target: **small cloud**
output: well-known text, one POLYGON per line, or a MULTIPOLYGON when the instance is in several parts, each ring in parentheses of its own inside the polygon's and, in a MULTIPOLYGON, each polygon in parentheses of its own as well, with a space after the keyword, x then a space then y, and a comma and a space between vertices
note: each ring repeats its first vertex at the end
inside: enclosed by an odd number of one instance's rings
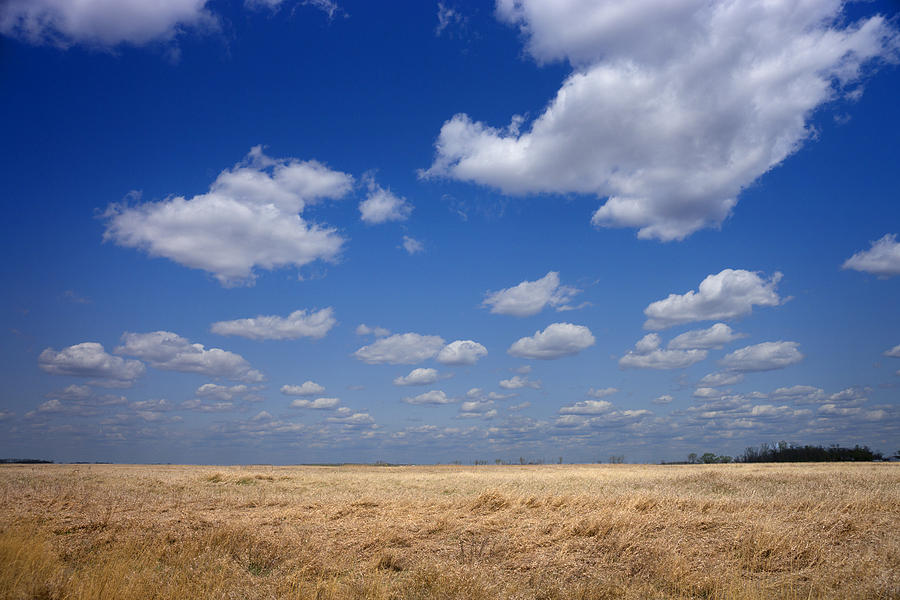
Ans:
POLYGON ((390 330, 382 327, 370 327, 365 324, 361 324, 356 328, 355 333, 358 335, 374 335, 377 337, 384 337, 390 335, 390 330))
POLYGON ((402 245, 403 249, 409 254, 411 255, 419 253, 424 252, 424 244, 420 241, 408 236, 404 235, 402 245))
POLYGON ((293 408, 305 408, 321 410, 333 409, 333 408, 337 407, 340 402, 339 398, 327 397, 323 397, 313 400, 306 400, 296 399, 291 402, 290 406, 293 408))
POLYGON ((310 396, 320 394, 325 391, 325 387, 315 382, 309 380, 300 385, 283 385, 280 390, 282 394, 289 396, 310 396))
POLYGON ((900 274, 900 243, 896 241, 897 234, 887 234, 878 240, 872 242, 869 250, 859 251, 844 262, 842 269, 851 269, 872 274, 882 278, 889 278, 900 274))
POLYGON ((524 376, 516 375, 509 379, 499 381, 500 388, 509 389, 520 389, 524 388, 541 389, 541 381, 533 381, 524 376))
POLYGON ((578 353, 595 344, 595 339, 588 327, 567 323, 555 323, 540 331, 536 331, 532 337, 524 337, 512 344, 508 350, 508 354, 521 358, 548 360, 556 359, 578 353))
POLYGON ((81 296, 72 290, 66 290, 62 295, 62 299, 65 301, 77 304, 89 304, 93 302, 90 298, 81 296))
POLYGON ((363 222, 372 225, 395 221, 404 221, 408 219, 414 207, 403 198, 395 195, 388 189, 383 188, 376 183, 372 177, 367 177, 368 194, 366 199, 359 204, 360 217, 363 222))
POLYGON ((534 281, 523 281, 515 286, 494 292, 488 292, 482 304, 483 307, 490 307, 491 314, 500 314, 521 317, 536 315, 547 306, 553 306, 558 311, 572 309, 568 302, 581 290, 568 286, 560 285, 559 272, 550 271, 544 277, 534 281))
POLYGON ((606 388, 601 388, 597 389, 593 388, 590 388, 587 393, 590 396, 598 399, 617 393, 619 390, 613 387, 608 387, 606 388))
POLYGON ((430 368, 415 368, 408 375, 398 377, 393 380, 393 384, 397 386, 407 386, 428 385, 436 382, 440 377, 436 369, 430 368))
POLYGON ((440 390, 432 390, 413 397, 409 397, 403 398, 403 402, 414 405, 438 405, 449 404, 455 402, 455 399, 447 396, 446 393, 440 390))

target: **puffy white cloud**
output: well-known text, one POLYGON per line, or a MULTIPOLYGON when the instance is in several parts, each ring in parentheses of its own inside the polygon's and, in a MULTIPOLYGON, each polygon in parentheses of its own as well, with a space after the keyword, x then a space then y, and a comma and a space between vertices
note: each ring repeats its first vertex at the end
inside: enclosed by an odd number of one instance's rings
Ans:
POLYGON ((509 379, 499 381, 499 387, 510 390, 526 388, 541 389, 541 381, 533 381, 524 376, 516 375, 509 379))
POLYGON ((611 402, 603 400, 586 400, 580 401, 568 406, 564 406, 559 409, 559 414, 590 415, 603 414, 609 412, 614 408, 611 402))
POLYGON ((341 401, 337 398, 322 397, 314 400, 306 400, 296 399, 291 402, 290 406, 294 408, 306 408, 323 410, 336 408, 341 401))
POLYGON ((249 390, 248 386, 244 385, 227 386, 211 383, 200 385, 195 392, 195 396, 200 397, 209 397, 224 401, 229 401, 241 396, 248 394, 249 390))
POLYGON ((661 395, 651 401, 655 404, 662 405, 671 403, 674 399, 674 397, 668 394, 663 394, 665 395, 661 395))
POLYGON ((122 345, 116 348, 115 353, 141 358, 157 369, 204 374, 211 377, 222 377, 227 379, 240 380, 253 383, 266 380, 260 371, 251 368, 248 362, 241 355, 217 348, 206 349, 202 344, 193 344, 188 340, 174 333, 166 331, 157 331, 149 333, 125 333, 122 337, 122 345))
POLYGON ((816 401, 825 399, 825 393, 823 389, 817 387, 804 385, 795 385, 788 387, 782 387, 777 389, 772 392, 773 397, 786 398, 797 400, 816 401))
POLYGON ((778 341, 776 342, 766 342, 741 348, 727 355, 720 360, 720 364, 727 369, 740 372, 763 371, 782 369, 801 361, 805 357, 798 349, 798 342, 778 341))
POLYGON ((619 360, 619 367, 624 368, 643 368, 667 370, 672 369, 685 368, 705 359, 707 355, 707 350, 664 350, 659 347, 661 342, 659 334, 649 333, 637 342, 634 349, 630 351, 619 360))
POLYGON ((341 424, 346 428, 350 429, 368 427, 374 427, 374 419, 368 413, 360 412, 355 412, 347 407, 337 408, 336 415, 328 418, 326 421, 341 424))
POLYGON ((237 405, 231 401, 220 401, 211 403, 207 403, 198 398, 192 398, 181 403, 180 408, 197 412, 210 413, 228 412, 236 409, 237 405))
POLYGON ((132 408, 143 411, 166 412, 176 409, 174 405, 166 399, 162 398, 163 399, 152 399, 141 401, 136 401, 131 403, 132 408))
POLYGON ((703 227, 718 227, 731 213, 742 190, 797 150, 814 132, 808 122, 817 108, 845 93, 858 95, 861 72, 875 58, 894 53, 898 35, 889 22, 879 15, 854 24, 845 22, 842 0, 824 0, 799 3, 758 0, 725 3, 702 0, 623 2, 616 0, 499 0, 496 13, 501 20, 521 27, 529 52, 538 62, 568 60, 574 69, 544 111, 529 124, 517 114, 503 130, 458 114, 444 123, 436 142, 436 160, 421 176, 452 178, 495 187, 509 194, 546 193, 588 193, 607 199, 591 219, 597 227, 639 227, 639 238, 680 239, 703 227))
POLYGON ((560 285, 559 274, 552 271, 536 281, 524 281, 512 287, 493 292, 488 292, 482 306, 490 306, 490 312, 496 314, 502 314, 522 317, 536 314, 549 305, 561 310, 568 305, 573 296, 581 291, 575 288, 560 285))
POLYGON ((605 388, 590 388, 587 393, 590 396, 598 399, 617 393, 619 390, 613 387, 609 387, 605 388))
POLYGON ((370 178, 368 184, 368 193, 366 199, 359 204, 360 217, 363 222, 370 224, 379 224, 391 221, 403 221, 408 219, 413 209, 412 205, 403 198, 395 195, 389 189, 385 189, 378 185, 370 178))
POLYGON ((373 335, 373 334, 377 337, 384 337, 390 335, 390 330, 382 327, 370 327, 365 324, 360 324, 355 331, 357 335, 373 335))
POLYGON ((757 273, 744 270, 724 269, 720 273, 708 276, 701 282, 697 291, 692 290, 682 295, 670 294, 667 298, 652 303, 645 308, 644 314, 648 317, 644 324, 645 329, 663 329, 685 323, 710 320, 727 320, 751 314, 753 306, 777 306, 783 302, 774 289, 782 277, 782 273, 776 272, 768 281, 757 273))
POLYGON ((439 378, 438 371, 432 368, 415 368, 408 375, 398 377, 393 380, 393 384, 397 386, 408 386, 427 385, 436 382, 439 378))
POLYGON ((208 192, 189 199, 180 196, 135 205, 111 204, 105 213, 106 227, 104 238, 123 246, 143 249, 151 256, 161 256, 188 267, 202 269, 213 274, 223 285, 250 284, 256 278, 255 267, 271 270, 291 265, 299 267, 318 259, 331 260, 338 255, 344 240, 334 229, 306 222, 300 215, 305 207, 323 198, 341 198, 352 188, 352 176, 330 169, 319 162, 269 158, 258 145, 237 165, 220 173, 208 192))
POLYGON ((325 387, 315 382, 309 380, 300 385, 283 385, 280 389, 282 394, 290 396, 310 396, 319 394, 325 391, 325 387))
POLYGON ((217 26, 216 18, 206 9, 207 0, 172 0, 149 2, 141 0, 7 0, 0 4, 0 33, 19 38, 34 44, 49 44, 65 48, 76 43, 111 47, 122 43, 141 45, 156 41, 170 41, 186 28, 209 28, 217 26))
POLYGON ((491 419, 497 415, 497 410, 493 408, 494 403, 490 400, 472 400, 463 402, 460 406, 459 418, 474 418, 491 419))
POLYGON ((551 324, 542 331, 536 331, 533 336, 521 338, 512 344, 508 350, 508 354, 521 358, 541 359, 546 360, 559 358, 577 353, 595 344, 595 338, 587 327, 564 322, 551 324))
POLYGON ((296 310, 286 317, 270 315, 212 323, 211 332, 221 335, 233 335, 255 340, 276 340, 297 339, 301 337, 310 337, 316 339, 323 338, 337 322, 333 315, 333 308, 328 307, 315 312, 309 312, 305 310, 296 310))
POLYGON ((900 358, 900 343, 898 345, 884 352, 884 356, 898 358, 900 358))
POLYGON ((45 349, 39 356, 38 362, 41 369, 50 374, 92 378, 96 378, 96 385, 108 385, 114 387, 128 387, 145 372, 145 366, 139 360, 128 360, 108 354, 100 343, 92 342, 84 342, 57 351, 51 348, 45 349))
POLYGON ((706 329, 688 331, 677 336, 668 343, 668 349, 718 349, 731 342, 747 335, 734 332, 728 325, 721 323, 717 323, 706 329))
POLYGON ((437 362, 447 365, 475 365, 479 359, 487 355, 488 351, 482 344, 469 340, 457 340, 448 344, 440 350, 436 357, 437 362))
POLYGON ((724 371, 711 373, 706 375, 699 381, 698 386, 711 388, 732 385, 743 381, 744 377, 743 373, 724 371))
POLYGON ((404 235, 402 245, 403 249, 410 255, 423 252, 425 248, 422 242, 413 238, 409 236, 404 235))
POLYGON ((354 354, 356 358, 369 364, 414 364, 435 356, 444 345, 444 339, 438 336, 430 336, 413 333, 403 333, 379 339, 372 344, 358 349, 354 354))
POLYGON ((452 403, 456 401, 455 399, 446 395, 446 393, 440 390, 432 390, 413 397, 407 397, 403 398, 403 402, 415 405, 421 405, 428 404, 439 405, 452 403))
POLYGON ((900 243, 896 241, 897 234, 887 234, 876 241, 872 242, 870 249, 857 252, 843 263, 842 269, 850 269, 873 274, 879 277, 884 278, 900 275, 900 243))
POLYGON ((47 394, 47 397, 65 400, 84 400, 90 398, 93 394, 93 390, 88 386, 84 385, 82 386, 73 384, 68 386, 64 389, 59 391, 54 391, 47 394))

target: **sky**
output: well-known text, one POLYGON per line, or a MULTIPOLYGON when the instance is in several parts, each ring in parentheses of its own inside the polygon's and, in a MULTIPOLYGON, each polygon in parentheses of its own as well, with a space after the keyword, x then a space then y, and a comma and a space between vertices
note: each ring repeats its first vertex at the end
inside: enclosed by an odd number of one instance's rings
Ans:
POLYGON ((521 0, 375 3, 361 0, 8 0, 0 6, 0 169, 5 217, 0 305, 0 456, 72 461, 207 463, 467 462, 505 460, 658 462, 684 459, 691 452, 735 455, 764 443, 866 445, 890 455, 900 449, 900 110, 900 7, 895 1, 521 0))

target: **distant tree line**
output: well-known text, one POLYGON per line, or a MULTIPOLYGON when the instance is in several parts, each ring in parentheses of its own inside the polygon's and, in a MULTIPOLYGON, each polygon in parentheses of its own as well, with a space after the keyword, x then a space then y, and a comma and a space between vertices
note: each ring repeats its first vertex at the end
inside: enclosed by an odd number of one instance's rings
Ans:
POLYGON ((827 447, 808 445, 801 446, 783 442, 775 444, 763 444, 758 448, 747 448, 738 461, 747 463, 766 462, 827 462, 850 461, 880 461, 885 459, 884 454, 872 450, 867 446, 856 445, 852 448, 847 448, 836 445, 827 447))
MULTIPOLYGON (((758 448, 748 447, 741 456, 734 457, 707 452, 700 455, 696 453, 690 453, 685 461, 664 462, 661 464, 709 464, 732 463, 795 462, 879 461, 887 459, 882 453, 872 450, 867 446, 856 445, 852 449, 834 445, 828 447, 809 445, 802 446, 782 441, 772 444, 762 444, 758 448)), ((900 458, 899 450, 894 457, 900 458)))
POLYGON ((38 459, 20 458, 0 458, 0 464, 52 464, 54 461, 38 459))

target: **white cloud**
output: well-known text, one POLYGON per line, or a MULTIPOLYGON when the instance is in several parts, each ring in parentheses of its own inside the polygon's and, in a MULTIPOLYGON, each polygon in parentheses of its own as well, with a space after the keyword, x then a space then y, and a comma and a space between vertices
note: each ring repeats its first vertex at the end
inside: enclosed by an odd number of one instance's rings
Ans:
POLYGON ((743 381, 744 377, 742 373, 723 371, 706 374, 698 383, 699 386, 711 388, 732 385, 743 381))
POLYGON ((530 337, 523 337, 512 344, 507 353, 515 357, 548 360, 575 354, 595 344, 595 338, 587 327, 568 323, 554 323, 530 337))
POLYGON ((95 378, 98 385, 109 385, 115 387, 128 387, 145 372, 145 367, 139 360, 128 360, 108 354, 100 343, 92 342, 84 342, 57 351, 51 348, 45 349, 39 356, 38 362, 41 369, 50 374, 90 378, 95 378))
POLYGON ((586 400, 577 402, 572 405, 562 407, 558 410, 560 414, 584 415, 590 415, 603 414, 609 412, 614 408, 611 402, 603 400, 586 400))
POLYGON ((706 329, 688 331, 677 336, 668 343, 668 349, 718 349, 735 340, 746 337, 746 334, 735 333, 728 325, 721 323, 717 323, 706 329))
POLYGON ((898 345, 884 352, 884 356, 898 358, 900 358, 900 343, 898 345))
POLYGON ((671 403, 674 399, 674 397, 670 395, 666 394, 657 397, 651 401, 655 404, 662 405, 671 403))
POLYGON ((280 389, 282 394, 290 396, 310 396, 319 394, 325 391, 325 387, 315 382, 309 380, 300 385, 283 385, 280 389))
POLYGON ((47 397, 65 400, 84 400, 90 398, 93 394, 93 390, 88 386, 71 384, 64 389, 59 391, 54 391, 47 394, 47 397))
POLYGON ((496 13, 500 20, 520 27, 529 53, 539 62, 567 60, 574 69, 542 114, 528 124, 517 114, 503 130, 458 114, 443 124, 437 140, 435 161, 421 176, 451 178, 492 186, 508 194, 585 192, 606 199, 591 220, 597 227, 639 227, 639 238, 680 239, 704 227, 717 227, 731 214, 740 191, 800 148, 815 132, 809 122, 817 108, 842 95, 856 93, 862 72, 876 58, 892 54, 897 44, 897 31, 881 16, 846 24, 841 0, 825 0, 800 3, 757 0, 724 3, 705 0, 622 2, 615 0, 499 0, 496 13))
POLYGON ((334 311, 330 306, 315 312, 309 312, 305 310, 296 310, 286 317, 261 315, 254 318, 247 318, 213 323, 210 330, 214 333, 227 336, 232 335, 255 340, 278 340, 297 339, 301 337, 308 337, 316 339, 322 339, 337 322, 333 315, 334 311))
POLYGON ((176 409, 174 405, 166 399, 162 398, 163 399, 150 399, 142 401, 136 401, 131 403, 132 408, 143 411, 166 412, 176 409))
POLYGON ((335 408, 341 401, 337 398, 322 397, 314 400, 306 400, 296 399, 291 402, 290 406, 294 408, 306 408, 322 410, 335 408))
POLYGON ((897 234, 887 234, 878 240, 872 242, 870 250, 859 251, 844 262, 842 269, 851 269, 872 274, 884 278, 900 275, 900 243, 896 242, 897 234))
POLYGON ((497 410, 493 408, 494 402, 490 400, 476 400, 463 402, 460 406, 459 418, 476 418, 491 419, 497 415, 497 410))
POLYGON ((451 26, 461 26, 465 24, 466 18, 456 9, 446 5, 442 2, 438 2, 438 10, 437 14, 438 24, 435 29, 435 35, 439 37, 451 26))
POLYGON ((823 389, 817 387, 804 385, 795 385, 788 387, 782 387, 775 390, 772 394, 775 397, 788 398, 796 400, 800 400, 815 401, 825 399, 825 393, 823 389))
POLYGON ((77 43, 93 46, 112 47, 123 43, 135 45, 171 41, 186 28, 208 29, 217 27, 217 20, 206 8, 207 0, 172 0, 149 2, 141 0, 7 0, 0 4, 0 33, 22 39, 33 44, 47 44, 65 48, 77 43))
POLYGON ((630 351, 619 360, 619 367, 624 368, 642 368, 666 370, 671 369, 685 368, 705 359, 707 355, 707 350, 664 350, 659 347, 661 342, 659 334, 651 333, 646 335, 635 344, 634 350, 630 351))
POLYGON ((373 334, 377 337, 384 337, 390 335, 390 330, 382 327, 370 327, 365 324, 360 324, 355 331, 357 335, 371 335, 373 334))
POLYGON ((432 368, 415 368, 408 375, 398 377, 393 380, 393 384, 397 386, 408 386, 427 385, 436 382, 439 378, 438 371, 432 368))
POLYGON ((422 242, 413 238, 409 236, 404 235, 402 245, 403 249, 410 255, 423 252, 425 248, 422 242))
POLYGON ((524 281, 512 287, 493 292, 488 292, 482 304, 485 307, 490 306, 490 312, 494 314, 502 314, 522 317, 536 314, 549 305, 561 310, 568 306, 569 301, 581 290, 567 286, 561 286, 558 272, 550 271, 542 278, 535 281, 524 281))
POLYGON ((795 342, 777 341, 779 342, 766 342, 741 348, 727 355, 720 360, 720 364, 727 369, 740 372, 763 371, 781 369, 800 362, 805 356, 797 350, 799 344, 795 342))
POLYGON ((777 272, 767 281, 757 273, 744 270, 723 269, 720 273, 708 276, 700 283, 698 291, 689 291, 683 295, 671 294, 665 299, 654 302, 645 308, 644 313, 648 318, 644 324, 645 329, 665 329, 676 325, 693 322, 711 320, 727 320, 751 314, 753 306, 777 306, 783 302, 774 289, 782 277, 781 273, 777 272))
POLYGON ((368 224, 379 224, 392 221, 406 221, 414 208, 403 198, 395 195, 389 189, 385 189, 375 183, 374 179, 368 179, 368 197, 359 204, 360 219, 368 224))
POLYGON ((240 355, 218 348, 207 349, 201 344, 193 344, 188 340, 174 333, 165 331, 157 331, 149 333, 125 333, 122 337, 122 345, 116 348, 115 353, 141 358, 157 369, 204 374, 211 377, 222 377, 227 379, 240 380, 253 383, 266 380, 260 371, 251 368, 248 362, 240 355))
POLYGON ((379 339, 372 344, 358 349, 354 354, 356 358, 369 364, 414 364, 435 356, 444 344, 443 338, 436 336, 430 336, 413 333, 403 333, 379 339))
POLYGON ((533 381, 524 376, 516 375, 509 379, 499 381, 499 387, 510 390, 526 388, 539 389, 541 388, 541 381, 533 381))
POLYGON ((432 390, 413 397, 407 397, 403 398, 403 402, 415 405, 421 405, 428 404, 439 405, 452 403, 456 401, 455 399, 447 396, 445 392, 438 390, 432 390))
POLYGON ((448 344, 440 350, 436 357, 437 362, 447 365, 472 365, 476 364, 478 360, 488 354, 487 349, 479 343, 469 340, 457 340, 448 344))
POLYGON ((195 396, 200 397, 210 397, 224 401, 229 401, 234 399, 239 396, 245 395, 250 391, 247 385, 226 386, 212 383, 208 383, 200 386, 195 392, 195 396))
POLYGON ((251 284, 256 276, 255 267, 270 270, 291 265, 299 267, 318 259, 333 260, 339 252, 344 240, 334 229, 306 222, 300 215, 306 207, 323 198, 340 198, 350 191, 353 179, 350 175, 332 170, 318 162, 268 158, 258 145, 237 165, 220 173, 208 192, 189 199, 179 196, 135 205, 111 204, 105 213, 106 227, 103 240, 111 240, 120 245, 144 250, 151 256, 165 257, 187 267, 202 269, 212 274, 224 285, 251 284))
POLYGON ((617 393, 619 390, 613 387, 609 387, 605 388, 590 388, 587 393, 590 396, 598 399, 617 393))
MULTIPOLYGON (((311 6, 325 13, 331 19, 337 13, 341 11, 340 6, 332 0, 302 0, 299 4, 304 5, 311 6)), ((245 6, 249 8, 268 8, 272 10, 276 10, 288 0, 244 0, 245 6)))

